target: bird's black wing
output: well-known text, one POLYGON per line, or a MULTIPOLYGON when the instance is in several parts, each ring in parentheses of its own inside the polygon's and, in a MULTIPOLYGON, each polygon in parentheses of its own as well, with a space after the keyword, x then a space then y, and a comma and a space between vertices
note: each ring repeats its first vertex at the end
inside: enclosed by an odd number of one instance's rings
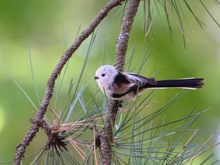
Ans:
POLYGON ((126 73, 127 74, 119 73, 116 77, 114 83, 112 87, 112 92, 113 90, 112 97, 115 98, 119 98, 125 95, 130 93, 136 95, 138 91, 141 91, 144 87, 145 89, 148 84, 154 85, 157 83, 154 78, 146 78, 142 76, 134 74, 126 73))
POLYGON ((134 83, 135 84, 141 86, 139 87, 143 87, 147 85, 148 84, 152 85, 156 85, 157 83, 155 79, 153 78, 148 78, 135 74, 128 73, 128 75, 130 82, 134 83))

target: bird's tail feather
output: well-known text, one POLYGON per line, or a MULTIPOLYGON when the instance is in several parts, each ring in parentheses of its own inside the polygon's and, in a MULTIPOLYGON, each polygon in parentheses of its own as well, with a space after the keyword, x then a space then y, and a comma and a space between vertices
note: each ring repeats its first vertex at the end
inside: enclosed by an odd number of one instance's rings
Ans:
POLYGON ((156 81, 157 83, 153 84, 149 84, 148 83, 147 88, 173 88, 171 87, 176 88, 189 88, 193 89, 200 88, 203 86, 203 78, 186 78, 186 79, 170 80, 160 80, 156 81))

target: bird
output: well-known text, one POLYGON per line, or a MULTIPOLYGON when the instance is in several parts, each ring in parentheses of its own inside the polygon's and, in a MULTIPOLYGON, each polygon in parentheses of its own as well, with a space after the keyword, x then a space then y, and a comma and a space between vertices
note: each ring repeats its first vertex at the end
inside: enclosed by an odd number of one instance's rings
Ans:
POLYGON ((143 76, 136 74, 125 72, 121 72, 117 70, 114 66, 108 65, 103 65, 96 70, 94 79, 95 79, 99 87, 104 94, 109 98, 113 100, 124 101, 129 101, 134 100, 141 94, 145 91, 150 88, 154 89, 171 88, 178 88, 195 89, 202 88, 203 84, 203 78, 185 78, 170 80, 156 80, 153 78, 147 78, 143 76))

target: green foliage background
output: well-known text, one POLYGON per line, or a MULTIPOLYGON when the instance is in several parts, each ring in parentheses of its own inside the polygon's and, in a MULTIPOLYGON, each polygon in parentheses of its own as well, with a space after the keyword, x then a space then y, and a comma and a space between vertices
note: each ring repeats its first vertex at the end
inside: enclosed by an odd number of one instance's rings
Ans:
MULTIPOLYGON (((38 108, 39 104, 34 89, 30 67, 29 52, 29 45, 32 58, 35 78, 37 85, 41 101, 45 88, 48 77, 62 54, 69 46, 73 41, 80 26, 80 32, 90 23, 98 12, 107 1, 88 0, 84 1, 74 1, 66 0, 62 1, 24 0, 15 1, 9 0, 2 0, 0 3, 0 66, 10 73, 28 94, 38 108)), ((193 1, 192 7, 206 26, 202 30, 190 13, 186 11, 186 19, 190 25, 190 29, 185 22, 185 34, 187 38, 186 48, 184 48, 182 36, 178 27, 175 22, 175 18, 171 19, 173 30, 171 39, 170 34, 165 16, 163 12, 154 15, 154 20, 152 29, 147 39, 144 38, 143 23, 143 10, 141 6, 135 20, 127 54, 127 59, 136 47, 134 57, 131 67, 134 73, 137 71, 143 56, 143 51, 146 51, 149 45, 152 52, 149 58, 143 68, 141 74, 149 77, 154 76, 158 79, 190 77, 205 77, 205 85, 203 89, 195 91, 190 91, 179 101, 172 108, 172 114, 165 114, 167 120, 171 120, 182 116, 188 113, 195 105, 198 110, 209 108, 210 110, 206 114, 212 122, 207 128, 217 133, 220 116, 219 110, 220 108, 219 100, 220 96, 220 56, 219 52, 220 36, 220 29, 211 19, 202 7, 193 1)), ((29 101, 5 73, 0 71, 0 162, 8 161, 13 159, 16 144, 23 138, 30 126, 28 119, 33 117, 35 111, 29 101)), ((84 74, 82 83, 90 82, 86 91, 85 99, 90 97, 90 93, 96 92, 96 84, 93 80, 95 71, 101 64, 113 64, 115 48, 115 43, 120 28, 120 24, 122 8, 111 13, 98 28, 96 39, 84 74)), ((69 64, 64 84, 61 91, 61 102, 64 101, 71 78, 76 81, 82 66, 88 48, 89 38, 73 56, 69 64)), ((158 90, 155 99, 155 107, 159 107, 165 103, 180 90, 178 89, 172 89, 170 90, 158 90)), ((44 135, 40 133, 28 149, 33 152, 43 146, 45 139, 44 135)), ((210 10, 218 20, 219 10, 212 1, 207 3, 210 10)), ((200 124, 206 123, 205 118, 200 124)), ((53 99, 51 104, 55 104, 53 99)))

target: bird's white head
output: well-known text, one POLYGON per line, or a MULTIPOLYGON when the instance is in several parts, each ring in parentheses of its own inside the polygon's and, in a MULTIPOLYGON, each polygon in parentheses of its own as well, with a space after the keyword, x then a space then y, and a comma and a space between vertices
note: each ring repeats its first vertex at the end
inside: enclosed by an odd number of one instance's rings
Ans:
POLYGON ((106 91, 108 87, 111 86, 114 81, 115 78, 118 73, 118 72, 113 66, 109 65, 104 65, 100 67, 99 67, 96 72, 95 76, 95 80, 96 80, 101 90, 103 91, 103 87, 106 91))

